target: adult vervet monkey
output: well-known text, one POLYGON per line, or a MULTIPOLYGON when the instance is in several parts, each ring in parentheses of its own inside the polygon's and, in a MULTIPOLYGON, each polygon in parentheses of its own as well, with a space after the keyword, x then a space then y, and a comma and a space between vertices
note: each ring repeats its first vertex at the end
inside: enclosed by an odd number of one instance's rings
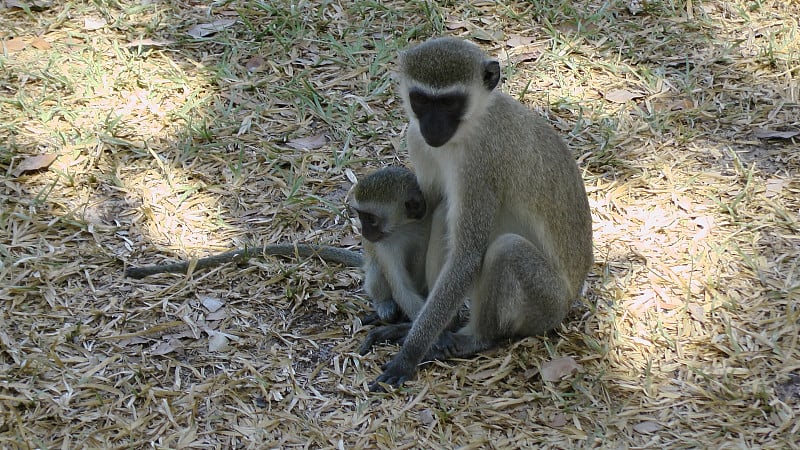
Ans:
POLYGON ((587 197, 578 168, 568 148, 548 123, 511 97, 495 90, 500 80, 500 66, 472 43, 449 37, 429 40, 401 54, 399 92, 409 119, 406 144, 429 208, 435 208, 433 228, 445 230, 445 237, 432 233, 430 242, 446 241, 445 261, 423 307, 404 338, 396 338, 398 325, 389 325, 373 330, 373 341, 379 340, 382 334, 403 342, 400 352, 384 366, 383 372, 369 388, 380 391, 380 383, 398 386, 414 377, 420 361, 469 356, 511 338, 543 334, 559 325, 579 292, 593 261, 591 219, 587 197), (472 300, 468 324, 455 332, 445 330, 467 297, 472 300))

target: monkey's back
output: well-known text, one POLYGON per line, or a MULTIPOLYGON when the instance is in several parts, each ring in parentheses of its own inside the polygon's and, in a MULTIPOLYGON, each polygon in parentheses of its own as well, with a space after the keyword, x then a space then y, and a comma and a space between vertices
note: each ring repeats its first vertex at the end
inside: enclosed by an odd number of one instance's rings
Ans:
POLYGON ((528 207, 521 211, 504 211, 511 217, 501 218, 500 222, 510 218, 519 230, 495 230, 496 235, 510 231, 525 235, 553 258, 567 277, 573 290, 573 295, 577 295, 593 262, 591 213, 583 181, 573 155, 560 136, 548 122, 524 105, 506 94, 497 92, 482 120, 483 132, 479 148, 483 149, 474 161, 481 166, 481 170, 495 180, 494 186, 502 205, 518 205, 521 198, 528 207))

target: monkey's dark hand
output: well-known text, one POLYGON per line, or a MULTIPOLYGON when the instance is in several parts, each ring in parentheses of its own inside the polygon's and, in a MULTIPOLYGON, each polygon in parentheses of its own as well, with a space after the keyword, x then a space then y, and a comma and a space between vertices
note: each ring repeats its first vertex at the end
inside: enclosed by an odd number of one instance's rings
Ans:
POLYGON ((426 362, 437 360, 441 361, 470 355, 482 347, 476 343, 474 337, 467 335, 460 334, 445 330, 439 337, 423 359, 426 362))
POLYGON ((359 353, 363 355, 367 354, 375 344, 383 342, 402 344, 412 325, 412 322, 403 322, 405 323, 391 324, 377 327, 371 330, 370 331, 359 349, 359 353))
POLYGON ((417 369, 415 364, 407 361, 398 354, 390 361, 383 366, 383 372, 374 382, 370 384, 369 388, 371 392, 383 392, 385 391, 381 383, 392 386, 396 388, 401 386, 405 382, 415 378, 417 369))

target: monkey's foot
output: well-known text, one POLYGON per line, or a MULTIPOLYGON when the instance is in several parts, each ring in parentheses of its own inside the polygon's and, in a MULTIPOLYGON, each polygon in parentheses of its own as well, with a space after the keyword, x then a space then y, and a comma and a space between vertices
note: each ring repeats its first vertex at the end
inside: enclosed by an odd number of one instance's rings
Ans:
POLYGON ((383 322, 379 315, 375 312, 373 312, 365 315, 361 317, 361 321, 362 325, 374 325, 383 322))
POLYGON ((383 372, 374 382, 370 384, 369 389, 372 392, 384 392, 383 384, 389 385, 396 388, 401 386, 404 382, 414 379, 417 371, 416 364, 410 363, 400 358, 400 353, 383 366, 383 372))
POLYGON ((477 340, 474 336, 466 334, 461 334, 449 331, 444 331, 439 337, 436 342, 428 352, 423 361, 444 360, 454 358, 463 358, 471 356, 478 352, 493 347, 494 343, 477 340))
POLYGON ((397 343, 402 344, 412 325, 411 321, 402 323, 393 324, 376 327, 370 331, 359 349, 359 353, 363 355, 367 354, 375 344, 383 342, 392 343, 397 343))
POLYGON ((382 317, 379 312, 375 312, 369 313, 361 317, 361 321, 362 325, 394 324, 405 323, 409 322, 409 321, 405 314, 398 310, 394 314, 387 317, 382 317))

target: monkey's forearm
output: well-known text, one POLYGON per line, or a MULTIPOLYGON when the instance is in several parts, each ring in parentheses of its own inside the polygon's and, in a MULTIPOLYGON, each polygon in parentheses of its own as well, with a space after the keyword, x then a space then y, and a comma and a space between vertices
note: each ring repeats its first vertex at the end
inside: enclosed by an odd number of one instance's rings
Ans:
MULTIPOLYGON (((259 247, 237 249, 196 260, 195 269, 202 269, 214 267, 231 262, 241 262, 254 257, 269 256, 297 256, 302 258, 317 256, 326 261, 339 263, 348 267, 360 267, 363 262, 363 256, 358 252, 331 246, 299 244, 287 244, 271 244, 259 247)), ((125 277, 140 279, 151 275, 163 273, 187 273, 191 262, 182 262, 169 264, 127 268, 125 277)))

